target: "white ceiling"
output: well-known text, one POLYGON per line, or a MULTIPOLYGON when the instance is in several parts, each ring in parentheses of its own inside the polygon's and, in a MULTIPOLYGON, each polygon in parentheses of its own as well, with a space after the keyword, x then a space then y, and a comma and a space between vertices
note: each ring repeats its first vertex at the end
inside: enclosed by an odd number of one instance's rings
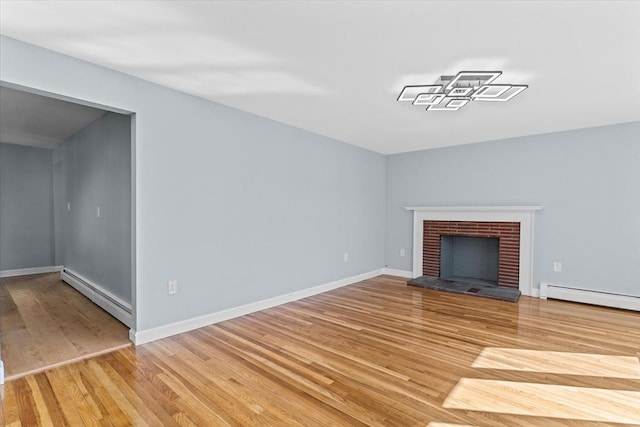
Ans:
POLYGON ((0 87, 0 142, 13 144, 34 146, 50 149, 61 143, 95 120, 103 115, 105 111, 77 104, 12 89, 5 87, 0 87))
POLYGON ((154 2, 88 1, 1 1, 0 30, 3 34, 288 124, 385 154, 640 120, 640 2, 634 1, 359 1, 158 1, 154 2), (508 102, 474 102, 458 112, 429 111, 395 100, 404 85, 432 84, 442 74, 452 74, 464 70, 502 70, 501 82, 529 85, 529 89, 508 102))

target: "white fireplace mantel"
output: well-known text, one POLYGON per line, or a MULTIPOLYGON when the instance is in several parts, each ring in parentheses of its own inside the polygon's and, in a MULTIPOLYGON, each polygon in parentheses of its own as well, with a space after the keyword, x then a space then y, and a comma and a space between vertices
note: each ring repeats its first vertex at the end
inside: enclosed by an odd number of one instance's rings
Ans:
POLYGON ((436 206, 432 207, 407 207, 406 209, 414 212, 413 238, 413 277, 423 276, 423 222, 427 220, 452 221, 463 221, 520 222, 519 283, 519 289, 523 295, 532 295, 533 269, 533 244, 534 214, 536 210, 541 210, 543 206, 463 206, 449 207, 436 206))
POLYGON ((543 206, 460 206, 456 207, 406 207, 407 210, 416 211, 435 211, 439 212, 444 211, 472 211, 483 212, 490 211, 488 212, 530 211, 541 210, 543 206))

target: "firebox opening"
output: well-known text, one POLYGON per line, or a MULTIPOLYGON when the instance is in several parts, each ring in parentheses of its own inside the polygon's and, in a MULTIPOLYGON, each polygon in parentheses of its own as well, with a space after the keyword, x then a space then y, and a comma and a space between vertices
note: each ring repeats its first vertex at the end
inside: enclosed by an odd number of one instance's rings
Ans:
POLYGON ((440 278, 473 283, 498 285, 499 238, 493 238, 440 235, 441 250, 440 263, 440 278))

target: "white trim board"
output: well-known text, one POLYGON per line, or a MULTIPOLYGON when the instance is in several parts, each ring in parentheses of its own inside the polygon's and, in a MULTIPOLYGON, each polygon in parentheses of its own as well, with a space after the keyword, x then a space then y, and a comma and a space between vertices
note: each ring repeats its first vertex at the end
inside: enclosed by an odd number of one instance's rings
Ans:
POLYGON ((636 296, 622 295, 589 290, 557 285, 541 282, 540 285, 540 299, 556 299, 575 302, 597 305, 636 311, 640 311, 640 297, 636 296))
POLYGON ((415 278, 423 275, 423 222, 427 220, 452 221, 468 221, 481 222, 485 221, 496 222, 520 222, 520 228, 519 285, 519 289, 523 295, 531 296, 533 292, 533 248, 534 226, 534 212, 543 208, 540 206, 460 206, 456 207, 409 207, 405 209, 414 211, 413 234, 413 274, 415 278))
POLYGON ((61 273, 61 279, 84 295, 97 305, 99 306, 125 325, 129 327, 133 326, 132 317, 132 308, 130 304, 93 282, 79 275, 71 270, 64 268, 61 273))
POLYGON ((47 266, 43 267, 39 267, 20 269, 6 270, 0 271, 0 278, 9 277, 21 276, 26 275, 41 274, 45 273, 58 272, 62 270, 64 266, 47 266))
POLYGON ((236 307, 231 308, 216 312, 149 329, 137 331, 131 329, 129 335, 131 340, 135 345, 139 345, 196 329, 213 324, 294 301, 332 290, 378 276, 384 273, 382 268, 374 271, 364 273, 321 285, 305 289, 236 307))
POLYGON ((406 207, 407 210, 416 211, 447 212, 455 211, 457 212, 461 211, 484 212, 524 212, 540 210, 544 207, 540 206, 466 206, 444 207, 436 206, 434 207, 406 207))

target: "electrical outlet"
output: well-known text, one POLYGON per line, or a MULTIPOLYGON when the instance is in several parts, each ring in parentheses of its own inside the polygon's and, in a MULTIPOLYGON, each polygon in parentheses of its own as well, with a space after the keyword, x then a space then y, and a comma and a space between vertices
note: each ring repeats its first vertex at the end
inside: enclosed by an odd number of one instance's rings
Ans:
POLYGON ((403 257, 405 256, 405 249, 403 248, 404 249, 400 249, 400 256, 403 257))
POLYGON ((169 295, 173 295, 177 293, 178 289, 177 288, 178 284, 177 280, 172 280, 168 281, 168 293, 169 295))
POLYGON ((561 272, 562 270, 562 263, 560 262, 554 262, 553 265, 553 271, 556 272, 561 272))
POLYGON ((100 206, 97 206, 96 211, 96 217, 99 218, 101 217, 101 210, 100 206))
POLYGON ((69 213, 71 209, 71 205, 70 202, 67 202, 67 210, 69 213))
POLYGON ((343 257, 344 261, 344 262, 348 262, 348 256, 349 258, 348 252, 345 252, 343 257))

